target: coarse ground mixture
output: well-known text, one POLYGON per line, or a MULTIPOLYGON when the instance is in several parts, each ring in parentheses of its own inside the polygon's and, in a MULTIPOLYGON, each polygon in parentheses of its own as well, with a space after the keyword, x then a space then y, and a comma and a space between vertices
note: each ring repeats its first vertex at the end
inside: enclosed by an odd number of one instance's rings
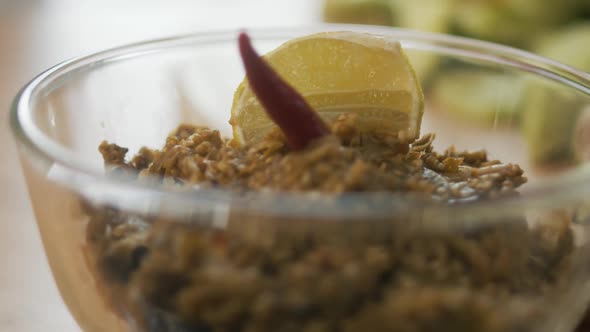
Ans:
MULTIPOLYGON (((90 262, 96 266, 107 290, 106 296, 117 313, 134 319, 143 330, 165 332, 321 332, 534 331, 546 311, 546 302, 570 281, 573 240, 569 216, 558 211, 539 219, 533 224, 523 216, 462 232, 435 232, 405 233, 392 228, 389 220, 363 220, 347 223, 306 220, 300 224, 283 222, 279 217, 257 217, 230 213, 226 228, 205 227, 196 220, 180 222, 156 216, 138 216, 111 208, 87 205, 90 221, 87 228, 90 262), (246 236, 250 229, 267 224, 270 231, 260 230, 257 236, 246 236)), ((127 149, 104 142, 100 146, 109 174, 128 174, 142 181, 157 181, 189 190, 211 187, 242 191, 320 192, 330 196, 350 192, 412 192, 442 204, 466 204, 470 201, 517 195, 516 189, 527 180, 518 166, 488 159, 485 151, 461 152, 449 147, 443 154, 433 151, 433 134, 414 140, 398 135, 360 132, 353 114, 343 114, 332 125, 333 136, 318 141, 303 151, 291 152, 280 132, 274 131, 253 146, 238 146, 234 141, 222 139, 218 131, 184 124, 170 135, 161 150, 143 149, 130 160, 126 159, 127 149)))
POLYGON ((504 164, 497 160, 488 160, 485 151, 459 152, 452 147, 441 154, 434 151, 432 145, 435 137, 432 133, 413 141, 400 135, 375 132, 360 132, 356 123, 357 115, 348 113, 340 116, 332 125, 333 134, 301 152, 290 152, 280 130, 275 130, 259 143, 249 147, 240 147, 232 140, 222 139, 219 132, 211 129, 186 125, 181 126, 167 138, 164 148, 160 150, 144 148, 127 163, 125 159, 127 149, 103 141, 99 148, 109 169, 137 173, 139 178, 153 180, 155 176, 168 183, 197 184, 201 187, 220 187, 225 189, 270 190, 294 192, 318 191, 324 193, 365 192, 403 192, 422 193, 425 197, 450 201, 488 198, 515 193, 514 189, 527 181, 518 165, 504 164))

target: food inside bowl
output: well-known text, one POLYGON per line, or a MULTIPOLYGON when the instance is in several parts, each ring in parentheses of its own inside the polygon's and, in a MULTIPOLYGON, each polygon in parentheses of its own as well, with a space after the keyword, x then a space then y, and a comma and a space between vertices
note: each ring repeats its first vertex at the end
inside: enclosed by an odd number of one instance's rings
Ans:
MULTIPOLYGON (((214 224, 204 223, 199 215, 179 220, 87 205, 90 220, 87 229, 88 257, 106 286, 105 297, 117 313, 132 320, 144 331, 304 331, 309 332, 332 331, 535 331, 540 317, 549 314, 547 304, 571 281, 574 240, 568 213, 561 211, 536 216, 502 217, 480 224, 477 216, 462 221, 475 223, 460 230, 442 227, 428 229, 420 224, 448 223, 448 216, 420 212, 345 220, 267 215, 229 209, 222 221, 214 224)), ((409 62, 398 44, 377 36, 349 33, 330 33, 305 37, 287 43, 262 60, 256 55, 246 35, 240 36, 240 47, 248 79, 238 89, 232 112, 233 138, 223 138, 216 129, 184 124, 172 132, 161 149, 143 148, 129 160, 126 148, 104 141, 99 148, 110 176, 126 175, 140 182, 149 181, 182 191, 221 189, 235 193, 266 192, 281 194, 314 194, 336 199, 351 194, 410 194, 429 207, 463 206, 518 196, 518 188, 527 182, 521 167, 489 158, 485 151, 459 151, 453 147, 437 153, 433 146, 435 134, 419 135, 422 96, 409 62), (294 56, 300 62, 291 68, 290 56, 307 48, 323 55, 324 65, 294 56), (374 71, 379 69, 399 72, 390 85, 374 71), (368 71, 363 80, 339 77, 350 66, 352 72, 368 71), (308 82, 336 78, 329 89, 308 82), (286 84, 281 71, 297 71, 286 84), (296 79, 308 75, 309 81, 296 79), (352 49, 357 53, 340 52, 352 49)))

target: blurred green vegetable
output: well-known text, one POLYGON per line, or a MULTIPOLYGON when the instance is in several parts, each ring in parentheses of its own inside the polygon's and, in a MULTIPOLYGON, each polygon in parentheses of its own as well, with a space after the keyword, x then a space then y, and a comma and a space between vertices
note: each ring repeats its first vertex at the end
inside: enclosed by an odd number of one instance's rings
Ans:
POLYGON ((483 1, 459 0, 456 9, 453 23, 457 33, 476 38, 521 47, 527 47, 533 36, 542 34, 553 29, 558 26, 567 22, 575 15, 578 0, 522 0, 500 1, 483 1))
POLYGON ((433 32, 448 32, 474 38, 497 42, 529 49, 532 40, 559 27, 577 20, 581 20, 590 16, 590 1, 586 0, 475 0, 325 0, 324 19, 329 22, 379 24, 403 27, 433 32))
POLYGON ((533 46, 532 51, 537 54, 545 56, 582 70, 590 72, 590 20, 569 25, 539 38, 533 46))
POLYGON ((438 77, 432 85, 431 96, 437 108, 454 116, 460 120, 464 120, 483 127, 504 127, 513 126, 518 123, 518 116, 523 87, 523 82, 518 78, 504 74, 478 71, 467 69, 458 69, 446 72, 438 77))
POLYGON ((590 105, 586 105, 586 106, 580 113, 579 118, 576 124, 573 135, 573 146, 574 156, 577 161, 581 162, 585 162, 590 161, 590 147, 588 143, 590 140, 590 105))
POLYGON ((442 33, 448 32, 453 15, 453 11, 456 0, 415 0, 411 1, 401 0, 390 0, 392 7, 394 21, 396 25, 407 28, 423 31, 442 33))
POLYGON ((342 23, 355 23, 362 24, 385 25, 393 25, 391 5, 391 0, 326 0, 324 8, 324 18, 327 22, 342 23))
MULTIPOLYGON (((576 136, 580 136, 580 116, 583 108, 588 106, 580 96, 567 91, 565 87, 559 87, 557 83, 550 86, 538 82, 530 81, 527 88, 526 106, 523 110, 522 119, 522 129, 531 153, 530 158, 537 163, 547 163, 557 161, 574 161, 580 157, 576 151, 576 136)), ((577 24, 563 28, 539 39, 534 48, 534 52, 585 71, 590 71, 590 22, 577 24)), ((589 124, 585 124, 583 128, 587 128, 589 124)))
POLYGON ((540 164, 569 162, 574 160, 573 139, 574 131, 582 106, 580 98, 564 87, 560 90, 557 84, 548 85, 540 82, 529 83, 525 109, 521 117, 523 134, 529 147, 529 157, 533 162, 540 164))

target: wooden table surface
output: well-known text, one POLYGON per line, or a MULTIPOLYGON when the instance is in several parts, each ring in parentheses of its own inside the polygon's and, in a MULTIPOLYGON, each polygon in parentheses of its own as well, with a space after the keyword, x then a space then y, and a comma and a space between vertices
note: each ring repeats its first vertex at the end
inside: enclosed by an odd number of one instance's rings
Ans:
POLYGON ((58 0, 0 0, 0 141, 0 331, 17 332, 57 331, 62 332, 80 331, 61 300, 49 270, 34 220, 8 122, 8 110, 12 99, 22 85, 40 71, 65 59, 130 42, 175 34, 231 27, 274 26, 294 25, 319 22, 319 1, 313 0, 191 0, 170 0, 166 1, 138 0, 117 1, 113 0, 92 1, 58 0))

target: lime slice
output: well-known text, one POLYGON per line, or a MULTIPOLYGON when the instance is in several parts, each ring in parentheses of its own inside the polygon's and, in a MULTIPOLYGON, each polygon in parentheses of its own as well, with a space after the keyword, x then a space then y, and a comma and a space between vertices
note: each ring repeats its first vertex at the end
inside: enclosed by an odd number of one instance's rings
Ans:
MULTIPOLYGON (((341 113, 357 113, 361 131, 386 130, 393 132, 405 131, 411 137, 418 137, 423 110, 423 94, 415 73, 401 47, 400 42, 374 35, 351 32, 327 32, 299 38, 287 42, 265 56, 270 65, 307 100, 306 101, 329 123, 341 113)), ((266 114, 262 106, 250 88, 245 78, 236 91, 231 112, 231 122, 235 141, 248 145, 259 140, 275 126, 266 114)))

